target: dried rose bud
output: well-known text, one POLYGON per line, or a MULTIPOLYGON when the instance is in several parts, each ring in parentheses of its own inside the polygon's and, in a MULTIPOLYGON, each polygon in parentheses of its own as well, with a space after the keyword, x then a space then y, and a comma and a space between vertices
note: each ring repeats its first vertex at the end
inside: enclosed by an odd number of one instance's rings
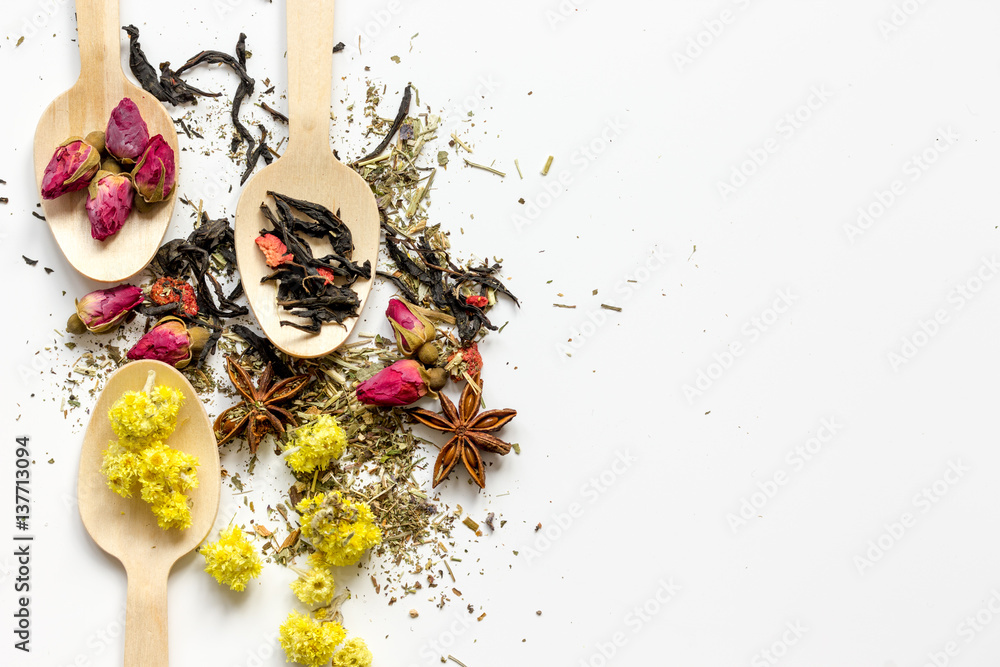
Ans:
POLYGON ((173 150, 161 135, 155 135, 149 142, 141 157, 132 172, 133 180, 137 191, 147 203, 159 202, 169 197, 174 189, 176 174, 173 150))
POLYGON ((263 234, 255 239, 255 243, 260 249, 264 255, 267 266, 274 268, 286 263, 291 262, 295 259, 291 254, 287 254, 287 248, 283 242, 276 236, 271 234, 263 234))
POLYGON ((138 108, 132 99, 125 97, 112 112, 107 127, 105 135, 105 141, 108 152, 119 160, 131 164, 142 155, 148 144, 150 139, 147 125, 141 116, 138 108))
POLYGON ((162 319, 127 352, 127 358, 131 360, 148 359, 157 360, 181 368, 187 366, 195 355, 199 354, 208 338, 207 330, 200 327, 187 328, 181 319, 174 317, 167 317, 162 319))
POLYGON ((478 295, 470 295, 466 297, 466 304, 472 306, 479 308, 482 308, 488 305, 489 300, 486 296, 478 295))
POLYGON ((149 291, 150 300, 159 305, 164 305, 181 301, 183 314, 187 317, 196 317, 199 311, 196 295, 193 287, 187 281, 164 276, 155 281, 149 291))
POLYGON ((407 405, 430 393, 430 379, 421 365, 416 360, 404 359, 395 362, 356 386, 356 396, 360 402, 369 405, 396 406, 407 405))
POLYGON ((76 301, 76 311, 67 324, 67 329, 73 333, 81 333, 86 330, 95 333, 103 333, 113 330, 122 322, 129 312, 142 303, 144 297, 140 289, 130 285, 121 285, 116 287, 92 292, 76 301))
POLYGON ((113 174, 109 172, 98 172, 89 186, 85 207, 91 226, 92 237, 98 240, 103 240, 119 231, 125 223, 132 210, 135 192, 130 177, 125 174, 113 174))
POLYGON ((458 381, 463 376, 463 372, 467 372, 470 376, 475 377, 481 372, 483 364, 482 357, 478 349, 478 343, 472 343, 471 345, 461 348, 449 357, 445 366, 451 373, 452 380, 458 381))
POLYGON ((391 298, 386 311, 386 316, 394 331, 398 348, 405 357, 413 356, 424 343, 434 339, 436 332, 434 325, 411 304, 401 299, 391 298))
POLYGON ((58 147, 46 168, 42 179, 41 194, 43 199, 54 199, 64 194, 86 188, 98 171, 101 159, 99 151, 81 139, 74 137, 69 139, 58 147))

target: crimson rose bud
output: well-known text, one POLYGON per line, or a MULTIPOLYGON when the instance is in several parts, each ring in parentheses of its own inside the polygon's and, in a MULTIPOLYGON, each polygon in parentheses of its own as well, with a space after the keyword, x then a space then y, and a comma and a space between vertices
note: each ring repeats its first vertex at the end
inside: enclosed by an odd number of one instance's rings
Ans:
POLYGON ((159 202, 169 197, 173 190, 175 185, 176 174, 173 150, 161 135, 155 135, 149 142, 132 172, 133 181, 137 191, 147 203, 159 202))
POLYGON ((395 362, 355 387, 359 402, 370 405, 391 406, 409 405, 431 392, 428 377, 422 366, 416 360, 404 359, 395 362))
POLYGON ((434 325, 416 309, 416 307, 401 299, 391 298, 386 311, 386 316, 394 331, 398 348, 404 356, 413 356, 424 343, 434 339, 436 332, 434 325))
POLYGON ((76 314, 70 318, 67 328, 75 333, 81 333, 85 329, 93 333, 105 333, 117 327, 129 312, 140 304, 144 299, 142 289, 129 285, 120 285, 112 288, 94 291, 76 301, 76 314))
POLYGON ((44 172, 41 188, 42 199, 54 199, 64 194, 80 190, 88 186, 100 167, 100 155, 98 150, 77 137, 72 137, 57 148, 44 172))
POLYGON ((119 231, 125 223, 128 216, 132 210, 135 192, 130 177, 125 174, 114 174, 110 172, 99 172, 90 184, 85 207, 91 226, 92 237, 98 240, 103 240, 119 231))
POLYGON ((188 330, 183 321, 175 317, 167 317, 162 319, 127 352, 127 358, 131 360, 146 359, 158 360, 180 368, 186 367, 194 355, 199 353, 208 337, 208 331, 198 326, 188 330))
POLYGON ((105 133, 105 144, 108 152, 119 160, 131 164, 143 154, 149 142, 149 135, 147 125, 141 116, 138 108, 132 99, 125 97, 112 112, 105 133))

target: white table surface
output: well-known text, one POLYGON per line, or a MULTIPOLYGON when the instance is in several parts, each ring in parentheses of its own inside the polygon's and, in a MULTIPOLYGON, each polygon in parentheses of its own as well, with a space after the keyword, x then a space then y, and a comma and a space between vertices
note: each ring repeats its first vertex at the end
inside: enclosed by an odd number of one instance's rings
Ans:
MULTIPOLYGON (((468 665, 782 665, 871 667, 994 664, 1000 648, 1000 499, 997 412, 1000 339, 996 187, 1000 149, 1000 63, 995 46, 1000 5, 983 0, 808 3, 785 1, 677 2, 343 2, 337 4, 337 37, 350 47, 335 59, 334 111, 364 99, 363 77, 387 85, 383 113, 390 117, 408 80, 418 86, 421 100, 475 146, 474 158, 507 172, 506 178, 452 164, 435 178, 431 218, 451 230, 457 254, 500 256, 523 307, 499 306, 493 319, 510 324, 483 344, 488 403, 520 411, 503 435, 523 448, 489 468, 487 493, 473 493, 462 474, 442 488, 442 497, 480 519, 493 510, 508 523, 478 540, 459 524, 458 600, 438 610, 425 591, 389 607, 361 569, 341 575, 355 596, 343 608, 347 630, 368 640, 379 666, 435 665, 449 652, 468 665), (538 173, 549 154, 555 158, 547 178, 538 173)), ((74 82, 79 65, 71 1, 30 0, 4 6, 0 60, 4 93, 0 244, 4 278, 0 479, 8 521, 0 532, 0 609, 3 664, 54 667, 121 664, 125 582, 120 566, 90 543, 75 509, 75 475, 86 416, 83 408, 62 416, 63 382, 76 356, 59 335, 77 297, 97 287, 68 267, 43 222, 29 216, 37 201, 30 143, 43 106, 74 82), (14 650, 14 437, 30 435, 32 450, 31 654, 14 650)), ((273 565, 241 596, 219 588, 201 571, 201 557, 188 556, 169 579, 169 624, 172 665, 285 665, 273 636, 292 605, 288 571, 273 565)), ((239 32, 247 32, 251 75, 284 87, 284 3, 255 0, 155 3, 122 0, 121 24, 136 23, 149 60, 179 63, 205 47, 231 52, 239 32)), ((205 199, 211 216, 232 215, 239 194, 201 188, 210 175, 239 171, 223 155, 181 154, 181 195, 205 199)), ((389 292, 381 289, 359 328, 389 333, 380 312, 389 292)), ((231 96, 234 77, 204 69, 195 80, 231 96)), ((189 210, 178 204, 168 239, 189 233, 189 210)), ((275 503, 280 488, 261 477, 250 498, 275 503)), ((224 485, 223 507, 240 503, 224 485)), ((347 144, 361 145, 356 123, 347 144)))

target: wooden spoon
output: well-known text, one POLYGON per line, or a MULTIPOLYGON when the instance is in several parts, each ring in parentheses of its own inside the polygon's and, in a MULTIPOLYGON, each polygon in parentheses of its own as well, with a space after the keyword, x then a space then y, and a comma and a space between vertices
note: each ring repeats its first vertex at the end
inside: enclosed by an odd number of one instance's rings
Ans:
MULTIPOLYGON (((34 158, 37 184, 40 190, 45 168, 57 147, 71 136, 84 137, 91 132, 105 130, 112 111, 125 96, 134 100, 152 136, 160 133, 179 159, 177 137, 171 117, 156 99, 127 80, 121 66, 119 0, 76 0, 76 8, 82 72, 74 86, 54 100, 43 113, 37 126, 34 141, 34 158)), ((123 281, 142 270, 155 254, 170 222, 176 196, 154 205, 145 214, 133 209, 123 229, 103 242, 92 238, 85 208, 86 189, 51 200, 41 200, 45 217, 61 251, 72 266, 91 279, 107 282, 123 281)))
MULTIPOLYGON (((261 284, 260 279, 272 272, 254 241, 261 230, 272 228, 258 207, 265 201, 273 207, 268 191, 320 204, 335 212, 339 209, 342 219, 352 232, 354 244, 353 261, 362 265, 367 258, 371 263, 371 279, 360 279, 352 285, 361 300, 360 313, 369 294, 374 278, 379 245, 380 221, 376 202, 369 186, 361 176, 335 158, 330 147, 330 107, 334 12, 334 0, 287 0, 287 49, 289 92, 289 143, 282 157, 253 177, 245 187, 238 204, 234 229, 237 260, 248 301, 265 334, 280 350, 297 357, 318 357, 334 351, 348 336, 359 318, 346 319, 343 326, 332 323, 324 324, 319 334, 312 334, 279 324, 280 320, 308 322, 288 314, 277 306, 275 282, 261 284)), ((317 257, 328 254, 331 249, 328 243, 309 240, 317 257)))
POLYGON ((184 376, 169 365, 156 361, 130 362, 111 376, 96 404, 82 446, 78 485, 79 510, 86 530, 99 546, 122 563, 128 576, 124 667, 168 667, 167 617, 167 578, 174 563, 201 543, 213 525, 217 514, 220 494, 219 455, 212 427, 199 398, 184 376), (125 391, 142 391, 150 370, 156 371, 155 383, 182 390, 185 399, 178 414, 178 425, 165 444, 198 457, 198 487, 186 492, 192 503, 192 525, 184 530, 160 529, 148 505, 136 494, 128 500, 111 491, 101 470, 103 451, 116 437, 111 428, 108 413, 112 405, 125 391))

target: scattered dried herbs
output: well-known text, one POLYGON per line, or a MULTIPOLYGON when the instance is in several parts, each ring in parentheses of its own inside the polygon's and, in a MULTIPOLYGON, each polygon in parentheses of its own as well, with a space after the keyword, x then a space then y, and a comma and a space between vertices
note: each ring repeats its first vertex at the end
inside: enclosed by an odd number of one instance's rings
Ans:
POLYGON ((135 26, 130 25, 123 28, 128 34, 130 41, 130 68, 143 88, 162 101, 176 106, 189 103, 197 103, 198 96, 217 97, 221 94, 202 91, 189 85, 181 79, 181 75, 197 66, 215 64, 227 66, 236 74, 240 82, 234 94, 230 116, 238 135, 234 140, 232 150, 236 150, 244 140, 247 144, 246 156, 248 164, 241 180, 241 185, 246 182, 261 157, 269 164, 274 158, 265 145, 266 131, 260 127, 261 137, 259 145, 239 117, 242 104, 254 91, 255 81, 246 71, 246 35, 241 32, 235 49, 236 56, 215 50, 204 50, 189 59, 175 71, 170 69, 169 62, 165 62, 160 65, 161 72, 158 78, 138 42, 139 32, 135 26))

